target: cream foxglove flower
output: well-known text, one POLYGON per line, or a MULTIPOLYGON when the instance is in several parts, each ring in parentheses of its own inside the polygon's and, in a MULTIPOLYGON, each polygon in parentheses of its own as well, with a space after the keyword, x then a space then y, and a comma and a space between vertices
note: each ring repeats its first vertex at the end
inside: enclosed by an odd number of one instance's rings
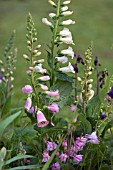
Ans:
POLYGON ((69 48, 61 51, 61 54, 67 55, 72 57, 73 60, 74 56, 74 52, 72 48, 73 47, 69 47, 69 48))
POLYGON ((49 13, 49 17, 53 18, 54 17, 57 15, 54 13, 49 13))
POLYGON ((69 61, 69 65, 67 67, 63 67, 59 69, 61 71, 65 73, 70 72, 75 73, 74 69, 70 62, 69 61))
POLYGON ((34 67, 34 71, 40 71, 38 70, 42 69, 42 64, 41 63, 39 64, 38 65, 34 67))
POLYGON ((63 12, 68 10, 68 6, 65 6, 61 8, 61 12, 62 10, 63 12))
POLYGON ((64 0, 63 5, 66 5, 70 3, 72 1, 68 0, 66 1, 65 2, 64 0))
POLYGON ((51 0, 48 1, 51 5, 56 7, 56 4, 51 0))
POLYGON ((68 37, 66 36, 70 37, 71 35, 71 33, 68 28, 64 28, 61 32, 60 30, 60 34, 59 32, 60 36, 65 36, 68 37))
POLYGON ((94 95, 94 90, 90 90, 89 92, 89 96, 88 100, 90 100, 94 95))
POLYGON ((72 11, 65 11, 61 13, 61 15, 66 16, 68 16, 72 14, 74 12, 72 11))
POLYGON ((62 25, 66 25, 75 24, 75 21, 73 21, 70 19, 64 21, 60 24, 62 25))
POLYGON ((60 37, 60 41, 64 42, 66 44, 70 44, 75 45, 72 39, 72 36, 68 37, 60 37))
POLYGON ((46 25, 52 27, 53 27, 53 24, 50 22, 49 22, 47 18, 42 18, 42 22, 46 25))
POLYGON ((63 64, 67 62, 68 62, 68 58, 65 56, 61 56, 63 57, 56 57, 58 61, 62 63, 63 64))

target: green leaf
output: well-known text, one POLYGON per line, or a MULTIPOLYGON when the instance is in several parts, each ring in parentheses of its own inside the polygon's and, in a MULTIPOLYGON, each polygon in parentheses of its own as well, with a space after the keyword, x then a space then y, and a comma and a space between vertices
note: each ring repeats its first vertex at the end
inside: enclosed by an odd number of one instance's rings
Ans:
POLYGON ((90 123, 83 114, 81 114, 77 117, 78 125, 76 127, 76 134, 80 136, 82 134, 90 134, 92 132, 92 128, 90 123))
POLYGON ((26 170, 30 169, 31 170, 31 169, 36 170, 40 168, 42 166, 38 165, 30 165, 26 166, 20 166, 8 169, 6 170, 21 170, 28 169, 26 170), (37 169, 35 169, 35 168, 36 168, 37 169))
POLYGON ((2 115, 3 116, 9 113, 11 108, 11 94, 7 99, 5 103, 3 108, 2 115))
POLYGON ((107 116, 104 120, 100 120, 98 123, 97 128, 98 135, 100 136, 109 122, 110 122, 110 120, 107 116))
POLYGON ((73 82, 73 79, 66 74, 64 73, 57 72, 56 75, 56 77, 60 80, 64 81, 73 82))
POLYGON ((100 100, 98 96, 93 97, 90 101, 89 101, 87 106, 86 109, 86 117, 95 118, 95 120, 98 116, 98 115, 100 108, 100 104, 101 104, 100 100))
POLYGON ((20 155, 16 156, 6 161, 5 160, 5 165, 7 165, 11 163, 20 159, 29 158, 33 158, 33 156, 29 155, 20 155))
POLYGON ((54 86, 53 85, 51 89, 53 90, 57 90, 58 89, 60 93, 60 100, 56 103, 58 104, 60 108, 64 108, 62 107, 65 106, 66 102, 67 102, 72 90, 72 83, 71 82, 58 80, 56 84, 54 86))
POLYGON ((8 117, 3 120, 0 121, 0 138, 2 136, 4 131, 8 125, 12 123, 21 113, 21 111, 18 111, 18 112, 8 117))
POLYGON ((50 134, 64 130, 66 130, 66 128, 60 127, 53 127, 51 128, 50 128, 46 130, 42 133, 42 136, 45 136, 47 134, 52 133, 50 134))

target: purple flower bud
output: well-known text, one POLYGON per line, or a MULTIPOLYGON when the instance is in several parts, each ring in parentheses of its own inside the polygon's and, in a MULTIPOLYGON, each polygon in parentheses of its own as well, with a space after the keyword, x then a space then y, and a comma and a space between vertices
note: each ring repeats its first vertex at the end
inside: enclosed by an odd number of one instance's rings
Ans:
POLYGON ((76 152, 81 151, 86 144, 87 138, 81 137, 77 137, 75 142, 74 143, 75 149, 76 147, 76 152))
POLYGON ((31 107, 32 103, 32 101, 30 97, 29 97, 28 97, 24 106, 24 107, 28 112, 31 107))
POLYGON ((42 162, 47 162, 48 161, 50 157, 48 151, 44 151, 42 155, 43 157, 42 162))
POLYGON ((104 113, 103 112, 100 118, 102 120, 103 120, 108 116, 104 113))
POLYGON ((76 106, 72 104, 70 107, 70 110, 73 111, 76 109, 76 106))
POLYGON ((68 157, 67 154, 62 153, 59 157, 62 163, 63 161, 65 163, 68 157))
POLYGON ((56 103, 52 103, 52 104, 48 106, 48 109, 55 114, 59 112, 59 108, 57 104, 56 103))
POLYGON ((62 143, 63 148, 64 147, 67 147, 67 140, 64 140, 62 143))
POLYGON ((111 92, 106 93, 113 99, 113 85, 110 91, 111 92))
POLYGON ((25 94, 29 94, 33 92, 33 90, 31 86, 29 85, 27 85, 22 88, 22 92, 25 94))
POLYGON ((79 155, 75 154, 73 156, 75 162, 76 160, 77 165, 78 164, 82 161, 83 157, 83 155, 79 155))

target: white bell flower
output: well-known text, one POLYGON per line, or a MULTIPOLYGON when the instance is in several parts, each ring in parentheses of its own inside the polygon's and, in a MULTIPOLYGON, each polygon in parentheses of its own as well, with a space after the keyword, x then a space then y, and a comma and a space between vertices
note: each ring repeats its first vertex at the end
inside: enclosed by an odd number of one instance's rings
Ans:
POLYGON ((68 62, 68 58, 65 56, 61 56, 63 57, 55 57, 57 60, 63 64, 67 62, 68 62))
POLYGON ((38 65, 34 67, 34 71, 38 71, 42 69, 42 64, 41 63, 39 64, 38 65))
POLYGON ((74 52, 72 48, 73 47, 68 47, 68 49, 63 50, 62 49, 61 54, 67 55, 72 57, 73 60, 74 56, 74 52))
POLYGON ((75 24, 75 21, 73 21, 70 19, 64 21, 60 24, 62 25, 66 25, 75 24))
POLYGON ((46 25, 52 27, 53 27, 53 24, 50 22, 49 22, 47 18, 42 18, 42 22, 46 25))
POLYGON ((57 15, 54 13, 49 13, 49 17, 53 18, 54 17, 57 15))
POLYGON ((70 3, 72 1, 68 0, 66 1, 65 2, 64 0, 63 5, 66 5, 70 3))
POLYGON ((60 37, 60 41, 61 41, 66 44, 70 44, 75 45, 72 39, 72 36, 68 37, 60 37))
POLYGON ((60 36, 71 36, 71 33, 68 28, 64 28, 61 32, 60 30, 60 34, 59 32, 60 36))
POLYGON ((61 15, 66 16, 68 16, 72 14, 74 12, 72 11, 65 11, 61 13, 61 15))
POLYGON ((74 69, 70 62, 69 61, 69 65, 67 67, 63 67, 59 69, 61 71, 65 73, 69 72, 74 73, 75 73, 74 69))
POLYGON ((47 1, 51 4, 51 5, 56 7, 55 1, 54 3, 52 0, 47 1))
POLYGON ((61 12, 62 10, 63 12, 68 10, 68 6, 65 6, 61 8, 61 12))

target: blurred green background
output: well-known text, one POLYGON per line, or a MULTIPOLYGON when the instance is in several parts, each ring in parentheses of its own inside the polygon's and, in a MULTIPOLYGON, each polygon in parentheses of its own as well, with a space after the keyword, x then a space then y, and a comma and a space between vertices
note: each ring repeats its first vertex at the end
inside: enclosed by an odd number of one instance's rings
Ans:
MULTIPOLYGON (((38 34, 38 42, 42 44, 42 48, 45 49, 48 42, 50 43, 51 37, 51 33, 48 27, 44 25, 40 20, 44 17, 48 17, 48 12, 53 12, 53 8, 48 4, 48 0, 0 0, 0 57, 2 60, 4 48, 8 40, 13 29, 17 30, 16 31, 16 38, 15 45, 18 49, 17 63, 16 66, 17 68, 15 74, 15 85, 14 101, 15 105, 18 105, 18 100, 15 99, 19 99, 20 104, 23 100, 23 96, 21 90, 22 87, 28 82, 27 77, 25 71, 27 67, 25 61, 22 56, 27 52, 26 47, 26 28, 28 11, 32 14, 38 34)), ((69 27, 73 34, 75 44, 74 49, 77 54, 83 55, 92 40, 94 45, 93 48, 94 58, 96 54, 99 57, 102 64, 103 68, 105 67, 109 70, 111 75, 113 72, 113 42, 113 0, 72 0, 72 3, 68 6, 70 6, 70 10, 74 10, 74 15, 65 18, 70 18, 76 21, 76 24, 69 27)), ((43 49, 42 53, 42 57, 47 55, 43 49)))

